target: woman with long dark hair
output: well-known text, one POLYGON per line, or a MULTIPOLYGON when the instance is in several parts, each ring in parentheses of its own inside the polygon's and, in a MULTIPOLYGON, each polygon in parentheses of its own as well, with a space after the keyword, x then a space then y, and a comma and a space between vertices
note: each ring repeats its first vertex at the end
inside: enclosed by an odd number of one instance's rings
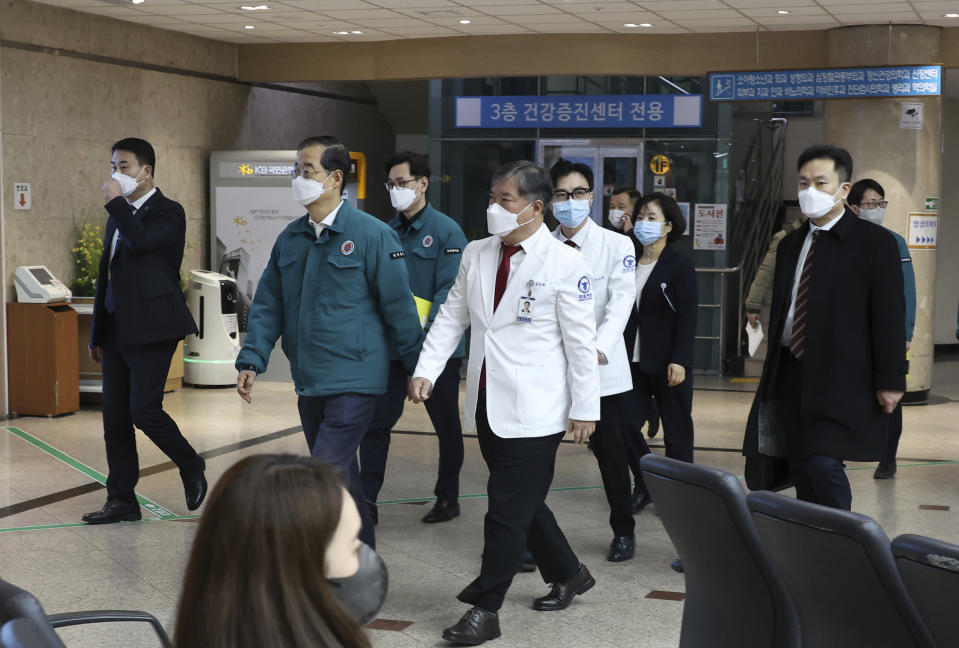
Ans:
POLYGON ((357 539, 361 522, 356 506, 331 467, 317 459, 290 455, 260 455, 243 458, 223 475, 211 492, 191 551, 176 622, 175 639, 176 648, 369 648, 370 642, 356 617, 341 600, 343 583, 336 580, 355 578, 366 555, 376 556, 357 539))

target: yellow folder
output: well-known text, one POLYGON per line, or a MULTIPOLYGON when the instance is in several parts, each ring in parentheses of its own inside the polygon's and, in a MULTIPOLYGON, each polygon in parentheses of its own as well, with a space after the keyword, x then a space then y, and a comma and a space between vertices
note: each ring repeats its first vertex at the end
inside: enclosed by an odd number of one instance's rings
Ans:
POLYGON ((432 308, 432 302, 418 297, 415 294, 413 295, 417 310, 420 320, 421 328, 425 328, 427 322, 432 308))

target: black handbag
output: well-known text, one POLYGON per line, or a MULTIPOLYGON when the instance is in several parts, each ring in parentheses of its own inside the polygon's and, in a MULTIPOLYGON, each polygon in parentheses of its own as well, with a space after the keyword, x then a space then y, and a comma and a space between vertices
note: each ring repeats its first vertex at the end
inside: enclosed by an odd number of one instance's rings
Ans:
POLYGON ((762 455, 746 456, 745 469, 745 479, 747 487, 753 491, 762 490, 777 491, 792 487, 795 483, 789 471, 787 458, 762 455))

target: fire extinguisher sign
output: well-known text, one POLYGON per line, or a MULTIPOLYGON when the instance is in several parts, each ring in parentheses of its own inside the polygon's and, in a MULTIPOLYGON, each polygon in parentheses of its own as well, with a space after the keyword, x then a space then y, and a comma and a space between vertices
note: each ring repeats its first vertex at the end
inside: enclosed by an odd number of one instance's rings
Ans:
POLYGON ((14 192, 13 196, 14 200, 14 209, 19 210, 31 210, 32 204, 31 183, 16 182, 14 185, 14 192))

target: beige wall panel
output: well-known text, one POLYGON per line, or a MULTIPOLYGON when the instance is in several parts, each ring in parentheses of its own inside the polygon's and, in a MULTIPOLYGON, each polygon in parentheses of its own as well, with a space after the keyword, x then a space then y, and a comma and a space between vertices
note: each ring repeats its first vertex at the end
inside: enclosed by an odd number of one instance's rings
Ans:
POLYGON ((235 73, 235 46, 231 44, 80 12, 22 0, 0 0, 0 39, 123 59, 132 61, 233 77, 235 73))

